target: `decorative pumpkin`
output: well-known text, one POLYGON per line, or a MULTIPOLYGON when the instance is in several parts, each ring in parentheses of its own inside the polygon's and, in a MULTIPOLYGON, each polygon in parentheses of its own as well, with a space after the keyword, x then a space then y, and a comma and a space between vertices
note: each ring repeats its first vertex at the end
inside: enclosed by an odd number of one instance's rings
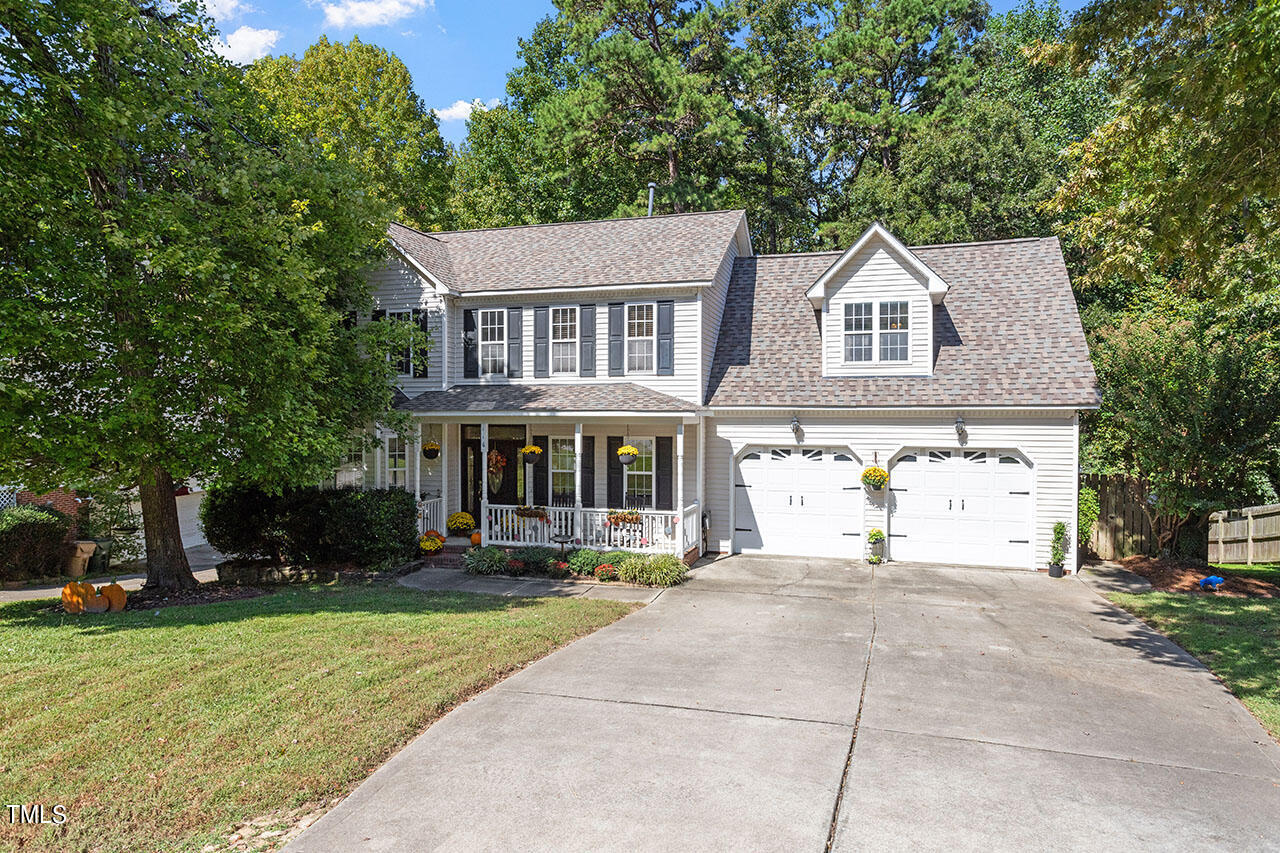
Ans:
POLYGON ((110 608, 111 602, 105 595, 95 594, 84 603, 84 611, 88 613, 100 613, 105 612, 110 608))
POLYGON ((61 600, 65 611, 70 614, 76 614, 84 612, 86 602, 88 597, 84 592, 80 583, 73 581, 64 586, 61 592, 61 600))
POLYGON ((472 545, 477 546, 481 545, 482 537, 480 531, 476 531, 471 534, 470 539, 472 545))
POLYGON ((432 537, 443 540, 445 537, 441 535, 438 531, 432 529, 425 532, 424 536, 432 537))
POLYGON ((123 587, 117 583, 112 583, 102 587, 98 591, 99 595, 105 596, 110 603, 109 612, 119 612, 123 610, 125 606, 127 598, 127 594, 123 587))

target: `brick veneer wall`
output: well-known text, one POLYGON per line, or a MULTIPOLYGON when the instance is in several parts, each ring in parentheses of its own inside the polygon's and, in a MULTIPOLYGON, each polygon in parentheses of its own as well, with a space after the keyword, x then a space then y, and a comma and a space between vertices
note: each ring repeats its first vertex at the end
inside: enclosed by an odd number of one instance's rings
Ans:
POLYGON ((75 522, 77 518, 80 504, 75 492, 58 489, 39 495, 29 491, 19 491, 17 495, 17 504, 25 505, 48 506, 70 517, 73 523, 69 534, 70 538, 76 536, 76 527, 75 522))

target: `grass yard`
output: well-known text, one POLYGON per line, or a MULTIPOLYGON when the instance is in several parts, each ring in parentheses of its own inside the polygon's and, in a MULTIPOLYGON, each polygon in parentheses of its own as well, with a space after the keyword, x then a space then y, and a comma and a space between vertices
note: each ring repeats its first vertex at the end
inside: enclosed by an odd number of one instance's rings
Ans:
POLYGON ((1168 636, 1207 665, 1266 727, 1274 738, 1280 741, 1280 599, 1223 597, 1172 592, 1150 592, 1143 594, 1111 594, 1109 598, 1168 636))
POLYGON ((1223 563, 1214 565, 1215 569, 1225 570, 1230 573, 1244 577, 1248 577, 1280 585, 1280 564, 1243 564, 1223 563))
POLYGON ((252 820, 258 847, 275 843, 263 838, 346 793, 400 747, 449 708, 535 658, 630 613, 636 604, 574 598, 512 599, 454 593, 429 594, 396 586, 298 587, 250 600, 77 618, 52 611, 49 600, 0 606, 0 785, 6 802, 66 806, 69 818, 62 827, 19 826, 0 819, 0 849, 79 851, 199 850, 209 844, 227 849, 232 832, 252 820))

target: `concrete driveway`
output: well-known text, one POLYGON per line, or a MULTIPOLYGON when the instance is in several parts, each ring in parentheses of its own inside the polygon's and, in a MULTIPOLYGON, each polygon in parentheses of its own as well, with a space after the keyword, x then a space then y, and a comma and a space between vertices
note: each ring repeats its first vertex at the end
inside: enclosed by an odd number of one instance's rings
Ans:
POLYGON ((1280 850, 1280 748, 1210 674, 1171 643, 1107 604, 1078 580, 1023 573, 894 565, 871 569, 834 561, 734 557, 703 566, 685 586, 665 592, 644 609, 544 659, 446 715, 289 846, 291 851, 544 850, 688 850, 1083 849, 1105 848, 1280 850))

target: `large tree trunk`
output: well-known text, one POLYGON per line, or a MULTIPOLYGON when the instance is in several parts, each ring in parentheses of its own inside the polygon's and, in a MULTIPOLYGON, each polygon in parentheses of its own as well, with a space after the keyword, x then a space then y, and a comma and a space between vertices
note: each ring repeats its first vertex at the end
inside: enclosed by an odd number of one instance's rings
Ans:
POLYGON ((167 471, 157 466, 144 467, 139 483, 144 529, 147 566, 147 580, 143 588, 161 590, 180 590, 193 588, 199 585, 192 573, 182 543, 172 476, 167 471))

